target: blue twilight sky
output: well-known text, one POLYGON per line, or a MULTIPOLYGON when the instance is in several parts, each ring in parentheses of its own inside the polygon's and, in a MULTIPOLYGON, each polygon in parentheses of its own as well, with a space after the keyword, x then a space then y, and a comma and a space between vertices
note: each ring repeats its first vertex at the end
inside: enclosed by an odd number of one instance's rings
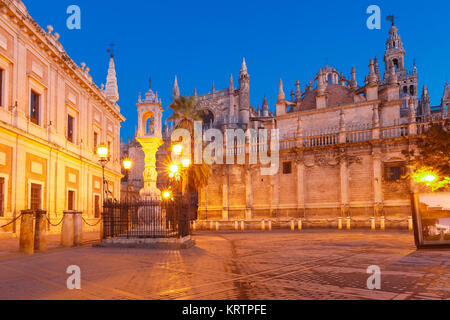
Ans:
POLYGON ((450 21, 447 16, 450 11, 450 0, 368 1, 331 0, 313 1, 300 0, 290 1, 260 1, 229 0, 225 1, 139 0, 122 1, 116 0, 23 0, 33 18, 44 28, 50 23, 61 36, 61 42, 70 56, 77 63, 86 62, 97 85, 105 83, 109 57, 106 51, 111 42, 115 43, 117 69, 121 111, 127 119, 122 128, 122 137, 126 139, 133 135, 137 120, 135 105, 139 92, 145 93, 148 89, 148 79, 151 75, 153 89, 158 91, 163 100, 163 105, 166 109, 171 102, 173 79, 177 74, 182 94, 192 94, 196 85, 199 94, 211 91, 213 79, 217 89, 228 87, 231 72, 237 85, 242 58, 245 57, 251 78, 251 102, 254 107, 261 104, 266 92, 272 109, 276 101, 279 78, 283 79, 287 96, 298 78, 303 87, 327 62, 348 76, 353 64, 356 68, 358 82, 362 83, 368 71, 369 59, 376 55, 382 60, 390 23, 384 18, 392 13, 397 16, 396 22, 406 50, 406 63, 411 70, 414 57, 417 62, 420 90, 425 83, 429 88, 433 105, 439 105, 443 93, 445 81, 450 79, 450 21), (382 30, 369 30, 366 26, 366 8, 373 3, 381 7, 382 30), (66 27, 67 7, 74 4, 81 8, 81 30, 70 30, 66 27))

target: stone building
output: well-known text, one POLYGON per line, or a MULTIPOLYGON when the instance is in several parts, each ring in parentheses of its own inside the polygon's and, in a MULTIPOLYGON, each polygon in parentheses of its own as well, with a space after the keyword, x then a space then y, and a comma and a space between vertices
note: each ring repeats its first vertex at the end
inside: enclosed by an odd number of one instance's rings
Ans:
MULTIPOLYGON (((384 59, 384 72, 381 72, 377 57, 371 58, 364 83, 358 85, 355 66, 348 77, 331 66, 325 66, 303 88, 298 80, 287 98, 281 79, 278 88, 278 100, 275 106, 275 114, 270 113, 267 98, 263 99, 262 108, 250 106, 250 77, 245 60, 242 64, 237 89, 231 76, 229 88, 217 91, 213 83, 212 92, 202 95, 194 94, 201 107, 207 111, 204 117, 204 128, 231 129, 280 129, 280 166, 277 174, 266 176, 260 174, 261 165, 213 165, 213 177, 206 189, 200 191, 198 219, 203 220, 221 220, 279 218, 333 218, 350 216, 356 219, 377 216, 404 218, 410 215, 410 182, 401 178, 406 171, 407 160, 401 151, 414 149, 416 139, 431 122, 447 118, 450 99, 450 88, 446 83, 441 105, 431 107, 427 86, 423 87, 420 99, 418 87, 418 71, 415 65, 409 71, 405 64, 405 50, 396 26, 392 24, 386 44, 384 59)), ((168 146, 172 124, 164 129, 164 137, 168 146)), ((181 92, 176 78, 172 95, 177 98, 181 92)), ((237 146, 234 155, 238 155, 241 149, 237 146)), ((248 160, 249 144, 245 148, 248 160)))
MULTIPOLYGON (((106 88, 99 89, 89 74, 89 69, 83 62, 80 67, 67 55, 59 40, 59 36, 50 25, 45 32, 28 13, 24 4, 20 0, 10 1, 0 0, 0 225, 7 223, 26 209, 45 209, 51 221, 55 223, 60 221, 64 210, 81 210, 87 221, 97 221, 100 216, 102 199, 102 168, 96 153, 96 146, 102 142, 109 146, 111 158, 105 169, 109 197, 119 198, 121 173, 120 164, 120 123, 125 120, 117 103, 119 97, 113 56, 110 60, 106 88)), ((13 224, 1 231, 11 231, 17 227, 13 224)), ((51 231, 60 231, 57 227, 51 231)))

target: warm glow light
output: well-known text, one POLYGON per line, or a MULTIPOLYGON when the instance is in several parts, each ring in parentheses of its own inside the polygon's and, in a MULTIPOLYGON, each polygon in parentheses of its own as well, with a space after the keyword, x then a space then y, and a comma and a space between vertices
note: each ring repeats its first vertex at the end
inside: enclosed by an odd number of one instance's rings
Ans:
POLYGON ((163 198, 167 200, 167 199, 171 198, 171 192, 167 190, 162 193, 163 198))
POLYGON ((181 144, 178 144, 173 146, 173 151, 175 155, 180 156, 182 153, 183 148, 181 144))
POLYGON ((170 172, 169 174, 169 178, 174 178, 174 173, 170 172))
POLYGON ((105 159, 108 158, 109 152, 109 150, 107 146, 103 143, 97 147, 97 154, 101 159, 105 159))
POLYGON ((126 170, 130 170, 132 166, 132 161, 130 160, 132 159, 127 158, 123 159, 122 164, 124 169, 126 170))
POLYGON ((423 181, 428 182, 432 182, 436 180, 437 178, 436 176, 432 174, 427 174, 429 175, 425 175, 422 179, 423 181))
POLYGON ((190 165, 190 159, 183 159, 182 162, 182 164, 184 168, 188 168, 190 165))
POLYGON ((174 164, 172 164, 171 166, 170 164, 169 171, 169 172, 173 174, 174 175, 178 173, 179 172, 179 168, 178 165, 174 164))

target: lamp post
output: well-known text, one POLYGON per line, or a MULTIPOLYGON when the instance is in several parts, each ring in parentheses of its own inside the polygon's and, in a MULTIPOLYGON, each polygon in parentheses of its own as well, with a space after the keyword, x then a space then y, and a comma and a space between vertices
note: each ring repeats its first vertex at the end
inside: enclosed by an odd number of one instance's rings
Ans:
MULTIPOLYGON (((190 154, 186 157, 181 159, 181 167, 177 164, 174 163, 169 166, 169 179, 175 180, 177 193, 176 199, 178 200, 179 205, 181 205, 183 215, 187 214, 186 210, 183 210, 185 206, 185 199, 184 194, 186 193, 188 186, 188 180, 189 172, 188 170, 191 164, 190 154)), ((178 144, 171 147, 174 154, 178 157, 182 156, 183 150, 182 145, 178 144)), ((178 219, 185 223, 187 223, 188 217, 184 216, 184 219, 178 219)), ((187 203, 186 209, 189 208, 189 203, 187 203)))
POLYGON ((132 162, 130 158, 127 157, 122 160, 122 165, 126 173, 127 189, 126 201, 128 204, 129 200, 129 172, 132 166, 132 162))
POLYGON ((107 191, 106 190, 105 186, 106 182, 105 177, 105 168, 106 164, 110 161, 110 156, 108 147, 103 143, 97 147, 97 154, 99 158, 99 162, 101 163, 102 169, 102 183, 103 189, 102 196, 103 204, 105 201, 105 195, 107 191))

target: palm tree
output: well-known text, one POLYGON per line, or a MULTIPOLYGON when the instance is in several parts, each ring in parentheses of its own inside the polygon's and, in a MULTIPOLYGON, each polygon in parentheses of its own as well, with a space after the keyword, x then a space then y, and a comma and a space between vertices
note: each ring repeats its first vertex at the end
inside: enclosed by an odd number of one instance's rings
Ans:
MULTIPOLYGON (((194 121, 202 121, 202 116, 206 114, 205 110, 200 109, 199 103, 196 101, 195 97, 190 97, 180 96, 179 98, 175 98, 169 107, 173 110, 173 115, 167 119, 174 121, 176 125, 176 128, 182 128, 188 130, 190 133, 191 137, 194 137, 194 121)), ((198 191, 207 185, 209 177, 211 176, 211 166, 207 164, 202 160, 202 164, 192 164, 189 169, 188 173, 189 189, 198 191)), ((194 144, 193 138, 191 141, 191 159, 193 158, 194 144)))

